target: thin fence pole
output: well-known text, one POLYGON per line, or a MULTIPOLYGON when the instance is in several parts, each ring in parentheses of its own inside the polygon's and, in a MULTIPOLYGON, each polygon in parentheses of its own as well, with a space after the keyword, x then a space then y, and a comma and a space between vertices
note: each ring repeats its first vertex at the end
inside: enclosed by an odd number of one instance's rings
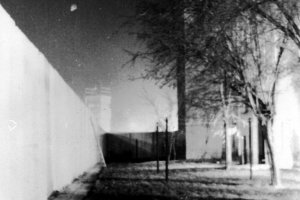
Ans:
POLYGON ((247 164, 248 163, 247 150, 247 141, 246 136, 243 136, 243 148, 244 160, 244 164, 247 164))
POLYGON ((250 179, 251 181, 253 177, 252 164, 252 131, 251 127, 252 123, 251 122, 251 118, 249 118, 249 148, 250 152, 248 153, 250 153, 249 157, 250 167, 250 179))
POLYGON ((168 120, 166 117, 166 123, 165 138, 166 154, 165 169, 165 178, 166 182, 168 182, 169 168, 168 170, 169 160, 169 145, 168 130, 168 120))
POLYGON ((225 165, 226 171, 229 167, 229 163, 228 158, 229 160, 228 156, 229 158, 228 153, 229 149, 228 148, 228 142, 227 129, 227 125, 225 119, 223 123, 223 128, 225 139, 225 165))
POLYGON ((157 167, 157 173, 159 173, 159 137, 158 139, 159 135, 158 133, 159 133, 158 125, 157 123, 156 130, 156 159, 157 163, 156 161, 157 167))
POLYGON ((136 158, 136 162, 138 159, 138 140, 136 138, 135 142, 136 152, 135 150, 136 156, 135 155, 136 158))

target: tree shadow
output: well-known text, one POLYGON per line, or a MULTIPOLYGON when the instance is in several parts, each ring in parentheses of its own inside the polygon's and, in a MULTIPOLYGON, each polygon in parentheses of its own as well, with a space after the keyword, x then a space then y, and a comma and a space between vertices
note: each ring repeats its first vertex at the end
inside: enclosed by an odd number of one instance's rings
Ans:
MULTIPOLYGON (((126 199, 135 200, 179 200, 183 199, 190 200, 229 200, 233 198, 215 198, 210 196, 206 197, 185 197, 171 196, 155 195, 151 195, 139 194, 135 195, 121 194, 108 194, 99 192, 91 195, 90 196, 85 198, 84 200, 97 200, 101 199, 102 200, 122 200, 126 199)), ((234 200, 249 200, 251 199, 234 198, 234 200)))
MULTIPOLYGON (((180 179, 176 178, 176 179, 169 178, 169 182, 176 183, 193 183, 209 185, 218 185, 236 186, 241 184, 240 181, 242 180, 238 179, 232 179, 220 178, 216 178, 210 179, 212 178, 191 179, 180 179)), ((133 182, 140 182, 144 181, 151 182, 165 182, 165 179, 163 178, 134 178, 116 177, 102 177, 98 180, 103 181, 114 181, 133 182)))
MULTIPOLYGON (((132 167, 130 168, 126 168, 126 165, 122 165, 123 169, 112 168, 108 168, 107 167, 106 172, 120 173, 124 173, 129 174, 127 173, 144 174, 152 174, 156 171, 156 167, 151 166, 146 168, 142 168, 136 167, 137 168, 132 167)), ((221 166, 219 167, 196 168, 198 167, 191 168, 175 169, 169 169, 170 174, 171 173, 175 173, 193 172, 204 172, 208 171, 217 170, 224 171, 225 167, 221 166)), ((163 172, 164 172, 165 169, 164 166, 160 166, 160 171, 163 172)), ((128 166, 130 166, 129 163, 128 166)))

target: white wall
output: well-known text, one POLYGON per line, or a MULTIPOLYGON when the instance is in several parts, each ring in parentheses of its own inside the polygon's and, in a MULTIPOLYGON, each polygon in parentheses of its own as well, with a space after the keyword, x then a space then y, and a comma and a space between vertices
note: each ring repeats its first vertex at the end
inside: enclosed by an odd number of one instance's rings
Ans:
POLYGON ((299 92, 294 89, 291 76, 287 76, 280 81, 278 87, 278 94, 276 100, 276 115, 274 121, 274 135, 275 149, 278 155, 279 162, 281 168, 289 168, 293 167, 296 161, 292 154, 299 153, 300 137, 299 138, 300 128, 300 116, 299 97, 299 92))
MULTIPOLYGON (((289 169, 297 165, 299 168, 300 158, 300 94, 295 87, 295 77, 288 75, 281 78, 277 86, 276 101, 276 114, 274 118, 274 125, 273 129, 274 133, 273 139, 274 141, 276 154, 278 159, 279 167, 283 169, 289 169)), ((187 128, 186 142, 187 148, 187 159, 199 159, 206 151, 209 158, 210 157, 215 157, 215 155, 221 156, 223 127, 220 125, 221 121, 220 121, 208 129, 201 123, 188 125, 187 128), (205 141, 207 136, 209 137, 209 142, 205 145, 205 141)), ((258 163, 258 135, 256 134, 258 130, 258 125, 256 120, 252 117, 252 143, 253 163, 258 163)), ((244 129, 241 125, 240 131, 243 136, 249 137, 248 132, 247 120, 249 116, 244 116, 246 123, 244 129)))
POLYGON ((204 124, 195 122, 187 125, 186 138, 186 158, 189 159, 199 159, 203 158, 205 159, 218 158, 216 159, 221 158, 222 150, 222 144, 223 140, 222 137, 223 131, 222 127, 220 123, 218 123, 207 128, 204 124), (207 139, 207 144, 206 142, 207 139))
POLYGON ((87 109, 75 94, 37 49, 16 26, 14 22, 0 5, 0 129, 0 199, 7 200, 44 200, 54 190, 60 189, 86 170, 97 163, 101 155, 90 120, 91 116, 87 109))

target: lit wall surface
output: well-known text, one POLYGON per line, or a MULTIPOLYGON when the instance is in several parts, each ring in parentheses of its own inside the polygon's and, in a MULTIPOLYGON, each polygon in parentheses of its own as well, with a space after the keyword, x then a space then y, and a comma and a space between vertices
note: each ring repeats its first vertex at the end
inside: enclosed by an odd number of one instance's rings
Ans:
POLYGON ((298 92, 294 89, 291 75, 281 80, 279 84, 277 97, 276 102, 276 114, 274 121, 274 137, 275 149, 277 152, 280 165, 281 168, 290 168, 294 166, 299 161, 300 149, 300 113, 298 92))
MULTIPOLYGON (((287 68, 281 75, 276 88, 275 99, 275 111, 272 140, 274 143, 274 150, 277 156, 276 158, 281 169, 289 169, 293 167, 300 167, 300 102, 299 81, 299 72, 298 54, 292 53, 291 49, 296 49, 295 53, 298 48, 290 44, 289 46, 290 50, 285 51, 282 57, 280 64, 283 69, 287 68), (291 68, 292 73, 288 69, 291 68)), ((198 159, 205 155, 209 157, 220 157, 222 149, 222 137, 223 127, 213 125, 207 130, 204 125, 200 123, 201 124, 191 124, 187 126, 187 158, 194 159, 198 159), (205 142, 208 137, 208 141, 206 144, 205 142), (221 133, 219 134, 213 134, 215 133, 221 133)), ((255 120, 252 118, 252 154, 257 157, 259 145, 258 140, 257 124, 254 124, 255 120)), ((249 116, 243 116, 246 121, 246 125, 244 128, 240 127, 241 135, 249 137, 248 132, 247 120, 249 116)), ((271 50, 268 59, 274 54, 271 50)), ((255 158, 254 163, 257 163, 257 158, 255 158)), ((219 123, 222 123, 222 119, 219 119, 219 123)), ((277 54, 275 54, 275 58, 277 59, 277 54)), ((273 45, 272 48, 276 48, 273 45)))
POLYGON ((91 122, 92 117, 89 111, 44 57, 37 49, 16 26, 14 22, 0 5, 0 113, 0 199, 7 200, 44 200, 54 190, 60 189, 86 170, 94 165, 103 157, 96 138, 101 130, 94 128, 91 122))
POLYGON ((223 131, 221 122, 208 128, 205 125, 201 123, 194 123, 192 124, 188 124, 187 126, 186 141, 186 155, 187 159, 210 159, 217 158, 217 159, 221 158, 222 150, 222 143, 223 139, 222 137, 223 131))

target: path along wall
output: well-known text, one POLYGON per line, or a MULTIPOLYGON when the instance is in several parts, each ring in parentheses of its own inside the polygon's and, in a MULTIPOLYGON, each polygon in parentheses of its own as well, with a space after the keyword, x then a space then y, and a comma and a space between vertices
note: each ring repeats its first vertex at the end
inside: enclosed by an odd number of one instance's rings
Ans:
POLYGON ((0 199, 7 200, 45 200, 52 191, 60 189, 86 170, 96 164, 102 157, 101 151, 95 137, 97 137, 91 122, 91 115, 85 106, 38 50, 17 27, 12 19, 0 5, 0 199))

